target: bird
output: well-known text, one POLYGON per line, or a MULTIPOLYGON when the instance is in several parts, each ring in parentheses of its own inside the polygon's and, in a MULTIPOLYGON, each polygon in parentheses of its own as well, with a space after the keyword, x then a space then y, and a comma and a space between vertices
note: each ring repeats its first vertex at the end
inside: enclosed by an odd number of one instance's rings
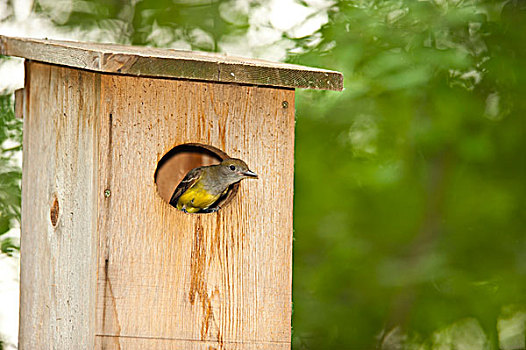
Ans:
POLYGON ((186 213, 210 213, 219 210, 219 206, 215 205, 228 191, 231 185, 237 183, 246 178, 258 178, 258 175, 249 169, 247 165, 243 160, 235 158, 226 158, 218 164, 198 167, 189 171, 177 186, 172 195, 169 204, 186 213))

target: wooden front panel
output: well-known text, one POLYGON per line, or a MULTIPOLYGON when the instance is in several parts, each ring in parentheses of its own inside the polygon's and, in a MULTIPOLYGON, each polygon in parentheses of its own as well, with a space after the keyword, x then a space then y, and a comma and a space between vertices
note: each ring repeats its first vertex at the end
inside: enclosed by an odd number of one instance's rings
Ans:
POLYGON ((98 193, 98 223, 99 245, 97 284, 96 343, 101 349, 289 349, 291 337, 292 214, 293 204, 294 91, 289 89, 256 87, 225 84, 104 75, 101 82, 101 134, 98 193), (234 157, 242 158, 261 177, 256 180, 244 180, 237 195, 228 206, 213 214, 185 214, 168 205, 158 194, 154 178, 157 161, 175 145, 195 142, 214 146, 234 157))
POLYGON ((19 349, 92 349, 94 344, 95 306, 97 203, 95 190, 97 183, 96 175, 98 147, 100 86, 100 76, 94 73, 34 62, 26 63, 26 108, 24 115, 22 197, 21 277, 19 349))

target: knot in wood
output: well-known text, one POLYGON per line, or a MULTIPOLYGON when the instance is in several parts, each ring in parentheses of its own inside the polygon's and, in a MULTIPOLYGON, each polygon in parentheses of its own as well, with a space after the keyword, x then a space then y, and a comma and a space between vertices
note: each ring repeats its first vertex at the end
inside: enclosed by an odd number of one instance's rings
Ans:
POLYGON ((56 227, 58 222, 59 214, 59 202, 56 194, 54 194, 52 204, 50 210, 50 220, 53 227, 56 227))

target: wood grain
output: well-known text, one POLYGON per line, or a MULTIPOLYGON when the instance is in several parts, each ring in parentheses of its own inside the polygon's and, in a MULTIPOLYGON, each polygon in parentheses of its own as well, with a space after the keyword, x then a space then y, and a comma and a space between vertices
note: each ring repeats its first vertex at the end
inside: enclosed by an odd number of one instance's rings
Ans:
POLYGON ((292 230, 294 126, 294 90, 288 89, 103 74, 35 62, 30 62, 26 86, 29 108, 24 125, 24 145, 20 348, 92 349, 290 349, 291 336, 292 230), (185 214, 170 206, 159 195, 154 177, 158 162, 172 147, 185 143, 199 143, 215 146, 233 157, 244 159, 260 179, 242 181, 238 193, 226 207, 214 214, 185 214))
POLYGON ((343 75, 335 71, 289 64, 271 62, 263 60, 243 58, 210 53, 121 45, 64 41, 9 37, 0 35, 0 54, 21 57, 33 60, 101 72, 156 77, 167 77, 221 82, 283 87, 334 90, 339 91, 343 89, 343 75))
POLYGON ((108 348, 164 348, 167 342, 177 349, 231 349, 290 348, 293 161, 294 113, 294 91, 290 90, 184 81, 106 75, 102 77, 103 115, 99 187, 112 190, 110 198, 99 195, 99 230, 100 234, 97 313, 97 342, 108 348), (244 159, 261 178, 242 182, 239 193, 228 206, 214 214, 185 214, 171 207, 158 195, 153 177, 157 163, 166 152, 176 145, 193 142, 210 144, 223 150, 232 156, 244 159), (282 101, 288 101, 289 107, 284 109, 282 101))
POLYGON ((29 105, 24 117, 23 150, 22 203, 20 324, 19 349, 67 349, 78 348, 74 344, 81 344, 83 348, 93 348, 94 342, 96 259, 96 175, 98 147, 98 133, 96 129, 99 122, 100 76, 92 73, 32 62, 26 65, 26 89, 29 105))

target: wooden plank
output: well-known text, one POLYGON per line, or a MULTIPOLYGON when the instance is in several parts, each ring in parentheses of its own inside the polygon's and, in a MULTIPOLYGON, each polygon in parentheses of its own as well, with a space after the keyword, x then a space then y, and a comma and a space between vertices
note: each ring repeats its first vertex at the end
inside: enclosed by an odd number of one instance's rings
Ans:
POLYGON ((98 148, 98 136, 96 128, 99 116, 100 75, 84 71, 26 61, 27 111, 24 122, 23 145, 21 266, 21 286, 19 349, 72 349, 82 344, 82 348, 94 348, 96 248, 96 222, 95 173, 98 148))
POLYGON ((98 259, 96 340, 99 348, 112 349, 290 349, 291 329, 292 237, 294 118, 294 90, 115 75, 103 75, 101 91, 101 131, 98 208, 99 255, 98 259), (261 178, 242 182, 237 196, 224 208, 213 214, 185 214, 170 206, 159 196, 153 176, 158 162, 164 154, 176 145, 194 142, 215 146, 232 156, 244 159, 261 178))
POLYGON ((290 64, 270 62, 263 60, 242 58, 210 53, 109 44, 90 43, 35 39, 0 36, 0 54, 14 56, 61 65, 102 72, 131 75, 157 77, 165 77, 267 86, 332 90, 343 90, 343 74, 333 71, 290 64))

